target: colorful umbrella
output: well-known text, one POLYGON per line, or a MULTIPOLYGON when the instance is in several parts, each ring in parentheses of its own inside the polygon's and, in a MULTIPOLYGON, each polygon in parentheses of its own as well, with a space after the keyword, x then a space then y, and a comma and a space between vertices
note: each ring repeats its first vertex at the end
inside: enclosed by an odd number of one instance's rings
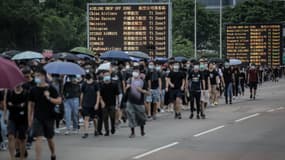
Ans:
POLYGON ((19 53, 14 56, 13 56, 12 60, 25 60, 36 59, 40 59, 44 58, 42 54, 37 52, 30 51, 27 51, 19 53))
POLYGON ((75 47, 77 48, 72 48, 74 49, 70 50, 70 52, 80 54, 84 54, 92 56, 96 55, 95 54, 95 53, 89 49, 84 47, 75 47))
POLYGON ((131 60, 129 56, 129 54, 128 56, 125 52, 117 50, 113 50, 105 52, 100 56, 100 59, 107 60, 112 60, 125 61, 129 61, 131 60))
POLYGON ((0 75, 1 73, 0 80, 0 88, 3 88, 12 89, 18 85, 26 81, 26 80, 24 77, 24 76, 20 70, 16 65, 16 64, 9 60, 3 59, 5 58, 0 58, 0 75))
POLYGON ((82 68, 77 64, 69 62, 53 62, 44 66, 44 68, 49 74, 53 74, 68 75, 84 75, 85 73, 84 69, 82 68))

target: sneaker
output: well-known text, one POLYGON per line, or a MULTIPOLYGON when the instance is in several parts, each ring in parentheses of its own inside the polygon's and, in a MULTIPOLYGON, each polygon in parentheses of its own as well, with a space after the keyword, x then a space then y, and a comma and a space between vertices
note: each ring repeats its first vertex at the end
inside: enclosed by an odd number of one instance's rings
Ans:
POLYGON ((202 119, 206 119, 206 118, 205 114, 201 114, 202 119))
POLYGON ((152 120, 152 116, 148 116, 147 119, 147 121, 151 121, 152 120))
POLYGON ((214 105, 218 105, 218 102, 214 102, 214 105))
POLYGON ((195 117, 198 119, 200 119, 200 116, 198 115, 195 117))
POLYGON ((94 136, 100 136, 101 134, 97 131, 95 131, 94 134, 94 136))
POLYGON ((250 99, 252 99, 252 95, 250 95, 250 99))
POLYGON ((178 119, 182 119, 182 117, 181 113, 178 113, 178 119))
POLYGON ((103 135, 106 136, 110 136, 109 132, 107 132, 103 135))
POLYGON ((64 135, 69 135, 71 133, 69 131, 65 131, 64 135))
POLYGON ((174 118, 177 119, 178 118, 178 114, 176 112, 174 118))
POLYGON ((61 133, 59 129, 55 129, 54 131, 56 134, 60 134, 61 133))
POLYGON ((145 132, 141 132, 141 136, 145 136, 147 134, 145 132))
POLYGON ((257 98, 254 96, 253 99, 254 100, 257 98))
POLYGON ((26 145, 26 149, 29 150, 31 150, 32 144, 31 143, 27 143, 26 145))
POLYGON ((80 118, 79 121, 79 123, 84 123, 84 122, 83 118, 80 118))
POLYGON ((160 113, 165 113, 165 110, 163 109, 159 110, 162 112, 160 113))
POLYGON ((135 138, 135 134, 132 134, 128 137, 131 138, 135 138))
POLYGON ((191 114, 189 118, 189 119, 193 119, 193 116, 195 115, 191 114))
POLYGON ((213 107, 216 105, 213 103, 212 102, 210 106, 213 107))
POLYGON ((111 134, 114 135, 116 131, 115 129, 111 129, 111 134))
POLYGON ((84 139, 88 138, 88 134, 86 132, 82 137, 82 139, 84 139))

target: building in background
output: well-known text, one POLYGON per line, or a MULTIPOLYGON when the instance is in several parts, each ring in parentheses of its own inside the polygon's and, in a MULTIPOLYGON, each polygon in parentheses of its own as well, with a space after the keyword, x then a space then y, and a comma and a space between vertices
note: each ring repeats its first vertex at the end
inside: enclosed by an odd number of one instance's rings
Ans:
MULTIPOLYGON (((197 2, 204 6, 208 9, 214 10, 218 10, 220 6, 220 0, 197 0, 197 2)), ((226 7, 233 7, 237 5, 239 3, 241 3, 247 0, 222 0, 223 2, 223 6, 226 7)))

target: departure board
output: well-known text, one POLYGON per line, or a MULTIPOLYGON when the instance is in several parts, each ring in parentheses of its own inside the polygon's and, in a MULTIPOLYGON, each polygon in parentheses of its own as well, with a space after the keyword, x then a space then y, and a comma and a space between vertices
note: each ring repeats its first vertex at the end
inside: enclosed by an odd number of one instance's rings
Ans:
POLYGON ((261 65, 276 66, 280 66, 281 62, 282 54, 282 24, 226 24, 226 51, 228 59, 233 58, 239 59, 243 62, 247 64, 252 63, 252 64, 261 65))
POLYGON ((142 3, 136 4, 104 4, 92 3, 88 5, 88 45, 90 49, 96 53, 102 53, 111 50, 134 51, 141 51, 153 56, 161 56, 168 57, 170 50, 170 38, 169 17, 170 12, 168 3, 157 3, 146 4, 142 3))

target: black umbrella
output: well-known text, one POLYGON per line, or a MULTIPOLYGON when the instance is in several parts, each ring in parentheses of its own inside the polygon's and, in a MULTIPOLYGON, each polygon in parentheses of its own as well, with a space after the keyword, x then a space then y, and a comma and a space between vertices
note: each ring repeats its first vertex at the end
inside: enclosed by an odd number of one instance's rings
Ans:
POLYGON ((53 55, 53 58, 57 59, 72 60, 73 61, 80 60, 80 58, 79 57, 75 55, 70 53, 63 52, 61 53, 57 53, 53 55))
POLYGON ((2 53, 3 57, 8 58, 8 56, 10 60, 11 58, 21 52, 17 50, 9 50, 11 51, 6 51, 2 53))
POLYGON ((213 58, 208 61, 211 63, 224 63, 226 61, 223 59, 217 58, 213 58))

